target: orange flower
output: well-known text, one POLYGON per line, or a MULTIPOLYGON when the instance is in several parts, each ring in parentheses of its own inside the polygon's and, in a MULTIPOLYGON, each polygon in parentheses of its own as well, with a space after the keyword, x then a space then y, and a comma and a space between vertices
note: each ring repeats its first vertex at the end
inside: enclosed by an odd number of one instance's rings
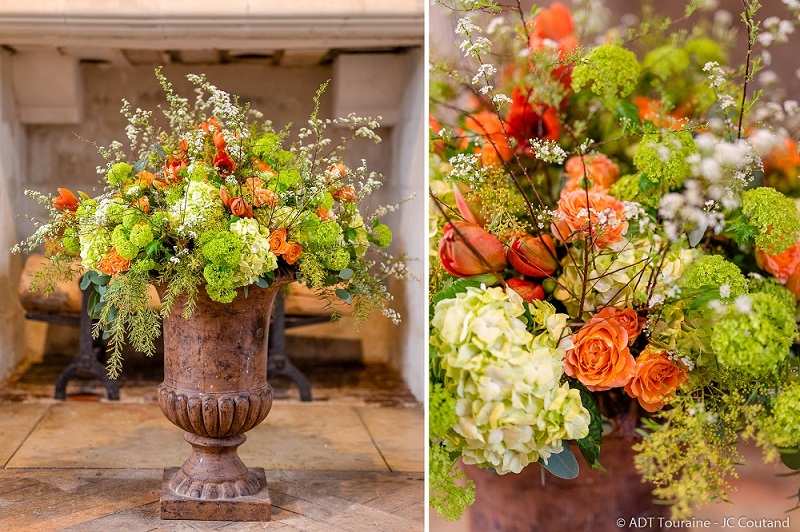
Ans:
POLYGON ((552 225, 552 231, 554 235, 565 242, 570 242, 575 238, 583 238, 590 236, 597 248, 604 248, 620 241, 627 231, 628 226, 622 202, 602 191, 591 190, 585 191, 580 189, 563 194, 558 202, 558 207, 555 221, 552 225))
POLYGON ((280 228, 273 230, 269 237, 270 249, 275 255, 284 255, 289 249, 289 244, 287 241, 287 230, 284 228, 280 228))
POLYGON ((635 341, 637 336, 640 334, 645 322, 633 308, 626 308, 621 310, 613 307, 605 307, 595 314, 595 318, 602 319, 613 319, 626 330, 628 337, 628 346, 632 345, 635 341))
POLYGON ((673 131, 681 131, 687 119, 678 112, 664 114, 661 109, 661 101, 643 96, 637 96, 632 99, 638 109, 639 118, 642 122, 649 121, 658 127, 665 127, 673 131))
POLYGON ((202 130, 206 133, 209 133, 212 129, 212 125, 214 129, 219 130, 220 128, 216 117, 212 116, 208 121, 204 121, 197 127, 202 130))
POLYGON ((523 301, 532 302, 536 300, 543 300, 545 296, 544 290, 540 284, 520 278, 511 278, 506 280, 506 284, 509 289, 513 290, 522 297, 523 301))
POLYGON ((241 218, 253 218, 253 209, 251 205, 247 203, 244 199, 237 197, 230 200, 230 209, 233 214, 241 218))
POLYGON ((153 182, 157 177, 153 174, 144 170, 135 175, 138 179, 138 185, 142 188, 149 188, 153 182))
POLYGON ((100 261, 97 266, 97 270, 107 275, 113 276, 118 273, 124 272, 128 270, 132 260, 127 260, 120 256, 116 249, 112 247, 109 251, 100 261))
POLYGON ((287 264, 294 264, 299 258, 303 251, 303 249, 301 245, 295 242, 289 242, 288 247, 285 253, 283 254, 283 258, 287 264))
POLYGON ((685 371, 670 359, 667 352, 647 346, 637 359, 634 377, 630 381, 624 388, 629 396, 637 399, 642 408, 649 412, 654 412, 662 408, 680 385, 686 380, 685 371))
POLYGON ((227 146, 227 144, 222 133, 220 129, 216 129, 212 134, 212 140, 218 152, 224 152, 227 146))
POLYGON ((782 253, 774 255, 768 253, 757 247, 755 255, 757 265, 777 278, 781 284, 785 285, 790 277, 797 271, 800 264, 800 240, 782 253))
POLYGON ((580 188, 580 181, 585 175, 592 183, 591 188, 598 190, 608 191, 613 183, 619 178, 619 167, 605 155, 600 153, 580 156, 573 156, 568 159, 565 166, 565 174, 568 180, 565 189, 567 193, 580 188))
POLYGON ((512 92, 512 101, 506 119, 508 133, 517 140, 521 149, 527 152, 530 148, 530 139, 535 138, 557 141, 561 132, 561 128, 556 109, 547 105, 531 101, 532 91, 525 93, 517 86, 512 92))
POLYGON ((480 111, 482 112, 467 116, 465 121, 465 125, 469 130, 474 132, 482 137, 484 142, 482 147, 475 151, 481 155, 481 159, 484 166, 500 166, 501 162, 510 160, 513 156, 513 151, 509 145, 502 123, 499 117, 490 111, 480 111))
POLYGON ((54 199, 53 205, 57 210, 64 211, 75 211, 78 206, 78 199, 69 189, 63 188, 57 188, 59 196, 54 199))
POLYGON ((784 142, 784 144, 773 149, 763 160, 765 174, 772 172, 778 172, 788 176, 796 176, 798 172, 798 167, 800 167, 800 153, 798 153, 798 143, 787 137, 784 142))
POLYGON ((507 264, 504 247, 498 238, 476 225, 464 222, 453 222, 445 225, 443 237, 439 241, 438 249, 439 257, 444 268, 451 274, 458 277, 463 277, 503 270, 507 264), (475 255, 465 240, 479 253, 484 260, 475 255))
POLYGON ((172 152, 167 158, 165 162, 164 171, 165 180, 168 182, 176 182, 180 181, 179 173, 186 168, 188 159, 187 155, 188 143, 186 140, 182 140, 177 149, 172 152))
POLYGON ((464 183, 458 182, 454 182, 454 193, 456 205, 460 213, 466 221, 482 227, 486 226, 486 221, 481 214, 483 203, 481 198, 475 194, 471 194, 469 202, 464 195, 472 192, 472 189, 464 183))
POLYGON ((507 253, 508 260, 512 267, 524 275, 534 277, 546 277, 552 275, 558 267, 558 260, 556 256, 555 248, 552 238, 546 234, 536 237, 529 234, 525 234, 514 239, 507 253))
POLYGON ((602 311, 591 319, 576 333, 572 337, 574 347, 566 351, 564 359, 564 368, 566 375, 577 378, 589 391, 601 391, 626 385, 634 375, 636 363, 629 349, 629 337, 625 328, 615 318, 601 316, 602 311))
POLYGON ((223 151, 218 151, 213 160, 213 166, 223 175, 228 175, 232 173, 235 169, 235 164, 233 160, 227 152, 223 151))
POLYGON ((332 215, 331 215, 329 210, 324 208, 322 205, 319 205, 316 210, 316 213, 319 218, 324 221, 331 220, 333 219, 332 215))
POLYGON ((332 173, 338 174, 339 177, 344 177, 346 174, 348 169, 343 163, 339 162, 329 166, 328 171, 332 173))
POLYGON ((261 172, 268 172, 273 174, 277 173, 270 165, 263 161, 257 158, 252 158, 255 169, 261 172))
POLYGON ((253 196, 253 203, 255 207, 260 207, 266 205, 272 208, 276 207, 279 201, 279 198, 276 193, 272 191, 267 189, 260 188, 255 190, 253 196))
POLYGON ((149 200, 145 195, 137 200, 136 204, 144 213, 148 213, 150 209, 150 205, 149 200))
POLYGON ((263 187, 265 183, 262 179, 255 177, 251 177, 246 179, 244 183, 245 187, 252 191, 259 188, 263 187))
POLYGON ((333 192, 333 198, 342 202, 347 201, 352 202, 357 200, 356 192, 354 187, 348 185, 337 190, 333 192))
POLYGON ((223 203, 226 207, 230 208, 231 201, 231 197, 229 195, 227 191, 224 187, 220 187, 220 197, 223 203))
POLYGON ((560 56, 564 56, 578 46, 578 40, 575 34, 575 25, 569 8, 559 2, 555 2, 548 8, 540 10, 531 22, 532 26, 529 33, 529 48, 533 51, 539 51, 549 49, 555 49, 560 52, 560 56))

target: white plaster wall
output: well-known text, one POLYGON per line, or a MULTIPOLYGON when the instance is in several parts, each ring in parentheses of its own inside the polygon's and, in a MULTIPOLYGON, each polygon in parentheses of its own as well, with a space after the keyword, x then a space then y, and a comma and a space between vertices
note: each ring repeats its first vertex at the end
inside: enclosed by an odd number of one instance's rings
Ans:
POLYGON ((21 191, 24 172, 25 150, 24 132, 17 119, 12 90, 10 71, 10 55, 5 51, 0 51, 0 381, 6 378, 24 357, 24 325, 23 312, 17 300, 17 288, 21 265, 21 257, 10 254, 9 250, 17 241, 14 218, 16 199, 21 191))

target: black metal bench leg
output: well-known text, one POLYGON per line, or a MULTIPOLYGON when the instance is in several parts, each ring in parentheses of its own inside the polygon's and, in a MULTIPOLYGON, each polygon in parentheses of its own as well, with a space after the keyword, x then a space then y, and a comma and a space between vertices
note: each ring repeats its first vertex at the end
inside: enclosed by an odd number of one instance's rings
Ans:
POLYGON ((91 289, 83 290, 83 299, 79 330, 79 351, 70 364, 63 369, 56 382, 54 395, 55 399, 66 400, 66 387, 69 380, 79 373, 89 373, 99 378, 103 383, 109 400, 120 400, 119 385, 117 381, 109 378, 106 368, 101 362, 105 357, 105 349, 101 339, 92 339, 92 320, 88 313, 88 301, 91 289))
POLYGON ((296 383, 299 389, 301 400, 307 402, 312 400, 310 383, 307 378, 287 357, 285 351, 285 308, 283 296, 278 294, 275 301, 269 332, 268 347, 268 375, 277 374, 289 377, 296 383))

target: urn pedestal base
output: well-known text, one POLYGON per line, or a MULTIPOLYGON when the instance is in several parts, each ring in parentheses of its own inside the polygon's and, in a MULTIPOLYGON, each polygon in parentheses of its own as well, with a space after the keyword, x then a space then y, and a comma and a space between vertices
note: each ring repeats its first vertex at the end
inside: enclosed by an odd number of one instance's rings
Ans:
POLYGON ((202 499, 179 495, 170 488, 171 482, 179 472, 180 468, 165 468, 162 482, 160 502, 160 519, 169 520, 243 521, 269 521, 271 516, 271 500, 268 492, 265 472, 263 468, 250 468, 249 472, 257 479, 261 488, 253 494, 229 499, 202 499))

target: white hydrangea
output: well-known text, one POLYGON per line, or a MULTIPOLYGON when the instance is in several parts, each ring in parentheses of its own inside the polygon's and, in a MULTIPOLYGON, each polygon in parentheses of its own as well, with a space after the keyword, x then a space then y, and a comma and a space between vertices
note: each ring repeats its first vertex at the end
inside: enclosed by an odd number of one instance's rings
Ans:
POLYGON ((456 441, 447 441, 448 446, 461 452, 464 463, 494 467, 498 474, 518 473, 527 465, 561 451, 563 439, 581 439, 587 435, 590 415, 581 403, 579 392, 562 384, 564 347, 555 345, 566 328, 567 315, 558 315, 549 303, 542 302, 530 308, 535 321, 534 334, 530 332, 521 317, 526 308, 521 298, 513 291, 506 293, 500 288, 471 287, 451 299, 441 300, 435 307, 432 339, 445 374, 445 381, 457 398, 456 409, 458 421, 453 430, 462 437, 456 441))
POLYGON ((189 181, 184 197, 175 203, 169 206, 168 217, 169 221, 179 234, 190 237, 190 233, 200 233, 206 226, 209 219, 216 213, 220 212, 222 208, 222 202, 220 198, 219 189, 208 183, 200 181, 189 181))
POLYGON ((231 224, 230 231, 238 236, 242 242, 242 257, 238 271, 234 276, 234 282, 238 285, 245 286, 256 282, 259 276, 277 268, 277 257, 271 252, 268 236, 263 233, 259 224, 255 219, 243 218, 231 224))

